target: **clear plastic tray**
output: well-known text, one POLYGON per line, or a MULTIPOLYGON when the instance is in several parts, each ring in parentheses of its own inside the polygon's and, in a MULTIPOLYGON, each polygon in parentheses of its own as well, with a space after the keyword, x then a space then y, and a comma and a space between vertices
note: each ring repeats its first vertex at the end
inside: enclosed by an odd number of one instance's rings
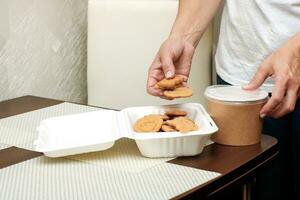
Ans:
POLYGON ((205 110, 201 104, 190 103, 180 104, 164 106, 156 106, 134 107, 124 109, 120 111, 104 110, 79 114, 50 118, 42 121, 37 129, 38 131, 38 137, 35 143, 36 147, 36 151, 42 152, 49 157, 59 157, 83 153, 106 150, 110 148, 114 145, 115 141, 121 138, 127 138, 134 139, 142 155, 150 158, 160 157, 193 156, 201 153, 211 134, 215 133, 218 129, 214 122, 205 110), (176 108, 184 110, 189 114, 186 116, 193 120, 199 126, 199 130, 183 134, 179 132, 168 132, 138 133, 133 130, 133 125, 137 119, 149 114, 163 114, 168 108, 176 108))

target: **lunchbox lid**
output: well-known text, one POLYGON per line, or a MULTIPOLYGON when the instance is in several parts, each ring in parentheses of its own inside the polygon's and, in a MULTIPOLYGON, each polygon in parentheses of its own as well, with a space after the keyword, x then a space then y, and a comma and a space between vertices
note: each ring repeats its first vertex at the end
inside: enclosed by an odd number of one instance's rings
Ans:
POLYGON ((259 101, 266 100, 268 96, 268 94, 266 91, 259 89, 251 91, 249 90, 243 90, 241 86, 221 85, 214 85, 206 88, 205 93, 204 93, 206 97, 211 99, 228 102, 254 102, 259 101))
POLYGON ((166 138, 182 137, 210 135, 218 130, 216 125, 205 110, 201 104, 193 103, 188 103, 184 104, 177 104, 165 106, 146 106, 126 108, 120 111, 107 110, 103 110, 64 116, 49 118, 42 121, 37 129, 38 133, 38 137, 35 141, 36 151, 42 152, 49 157, 58 157, 83 153, 106 150, 113 146, 115 141, 121 138, 128 138, 136 140, 141 140, 145 141, 166 138), (187 110, 189 117, 194 120, 200 127, 199 131, 194 131, 184 134, 178 132, 168 133, 159 133, 155 132, 151 133, 136 133, 133 129, 133 123, 142 116, 148 114, 160 114, 170 108, 175 108, 187 110))

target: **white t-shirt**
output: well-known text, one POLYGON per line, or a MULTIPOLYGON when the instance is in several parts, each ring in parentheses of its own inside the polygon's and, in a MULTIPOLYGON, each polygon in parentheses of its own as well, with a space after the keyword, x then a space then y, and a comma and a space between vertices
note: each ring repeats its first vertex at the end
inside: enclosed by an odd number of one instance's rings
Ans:
MULTIPOLYGON (((219 76, 228 83, 235 85, 245 85, 250 81, 263 60, 275 50, 284 44, 287 40, 298 32, 300 32, 300 0, 227 0, 222 15, 220 34, 215 59, 216 70, 219 76)), ((264 83, 262 88, 268 91, 272 91, 273 82, 271 78, 268 78, 264 83)))

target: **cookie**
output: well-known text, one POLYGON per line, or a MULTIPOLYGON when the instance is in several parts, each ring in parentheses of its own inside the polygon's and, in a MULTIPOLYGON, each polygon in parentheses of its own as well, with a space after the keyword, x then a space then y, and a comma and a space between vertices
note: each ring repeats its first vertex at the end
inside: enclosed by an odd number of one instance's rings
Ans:
POLYGON ((177 130, 171 126, 167 125, 162 125, 161 130, 165 132, 176 132, 177 130))
POLYGON ((185 116, 187 115, 187 112, 177 109, 170 109, 166 111, 165 114, 166 115, 170 117, 185 116))
POLYGON ((169 120, 171 118, 167 115, 166 114, 162 115, 163 120, 166 121, 164 120, 169 120))
POLYGON ((181 132, 182 133, 186 133, 190 131, 194 131, 198 130, 198 126, 191 120, 189 118, 183 117, 178 117, 171 120, 166 121, 166 124, 173 127, 177 130, 181 132))
POLYGON ((169 120, 170 118, 168 115, 164 114, 151 114, 148 116, 157 116, 161 117, 165 122, 165 120, 169 120))
POLYGON ((139 132, 158 132, 160 129, 163 123, 163 120, 161 116, 155 115, 147 115, 137 120, 134 125, 134 131, 139 132))
POLYGON ((189 97, 193 95, 193 93, 191 89, 187 87, 181 87, 177 88, 173 90, 168 90, 164 91, 164 96, 168 97, 169 98, 184 98, 189 97))
POLYGON ((163 90, 172 90, 181 86, 181 84, 184 80, 184 77, 181 75, 175 75, 174 78, 170 79, 166 79, 166 78, 158 82, 155 86, 157 88, 159 88, 163 90))

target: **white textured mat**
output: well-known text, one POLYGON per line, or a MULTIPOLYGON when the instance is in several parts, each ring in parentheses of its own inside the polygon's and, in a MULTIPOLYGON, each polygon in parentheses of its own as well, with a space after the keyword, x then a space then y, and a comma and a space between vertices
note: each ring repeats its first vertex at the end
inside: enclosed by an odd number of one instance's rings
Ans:
POLYGON ((37 200, 41 199, 46 200, 71 200, 116 199, 169 199, 210 180, 220 175, 220 174, 167 163, 163 163, 139 173, 127 173, 99 166, 62 158, 56 159, 52 159, 44 157, 34 159, 11 166, 0 170, 0 199, 11 200, 25 199, 32 200, 37 200))
POLYGON ((0 143, 0 150, 10 147, 9 145, 3 144, 0 143))
MULTIPOLYGON (((168 199, 184 192, 210 180, 220 175, 220 174, 167 163, 171 158, 151 159, 142 157, 134 141, 129 139, 121 139, 110 149, 104 151, 72 156, 65 158, 52 159, 45 157, 41 157, 17 164, 0 170, 0 199, 14 200, 21 199, 28 199, 33 200, 38 199, 49 200, 79 199, 77 200, 92 199, 168 199)), ((91 107, 67 103, 57 105, 0 120, 0 143, 8 144, 31 150, 34 150, 33 142, 37 136, 36 128, 43 119, 51 117, 77 113, 95 111, 100 109, 91 107)))
POLYGON ((66 158, 82 161, 109 168, 121 171, 132 172, 140 172, 147 169, 172 159, 174 158, 157 158, 153 159, 147 158, 142 156, 134 140, 126 139, 120 139, 115 143, 113 147, 107 150, 103 151, 95 152, 85 154, 70 156, 66 158))
POLYGON ((63 104, 56 105, 26 113, 17 115, 11 117, 0 119, 0 143, 2 143, 23 148, 30 150, 34 150, 33 142, 37 137, 37 131, 36 129, 40 122, 46 118, 71 114, 100 110, 102 109, 92 107, 75 104, 69 103, 61 103, 63 104))

